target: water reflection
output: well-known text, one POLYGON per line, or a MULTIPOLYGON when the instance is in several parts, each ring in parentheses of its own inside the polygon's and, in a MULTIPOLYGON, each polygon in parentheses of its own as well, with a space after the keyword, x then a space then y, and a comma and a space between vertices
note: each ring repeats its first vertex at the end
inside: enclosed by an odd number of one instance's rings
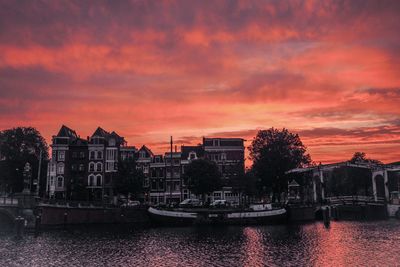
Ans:
POLYGON ((146 229, 122 229, 114 227, 51 232, 43 233, 39 238, 28 236, 21 240, 15 240, 11 235, 0 236, 0 266, 191 266, 383 266, 397 266, 400 261, 399 245, 400 241, 400 221, 384 221, 382 222, 333 222, 328 230, 320 223, 301 225, 263 226, 249 227, 156 228, 146 229))

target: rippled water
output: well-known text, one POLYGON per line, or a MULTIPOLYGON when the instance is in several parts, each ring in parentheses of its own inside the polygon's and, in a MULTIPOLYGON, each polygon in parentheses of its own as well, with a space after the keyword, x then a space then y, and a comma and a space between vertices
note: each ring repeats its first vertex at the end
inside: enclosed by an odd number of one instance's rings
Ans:
POLYGON ((122 229, 116 227, 47 232, 36 238, 27 235, 23 240, 15 240, 12 236, 6 235, 0 236, 0 266, 400 266, 400 221, 390 220, 378 222, 332 222, 331 227, 327 229, 320 223, 296 225, 238 227, 174 228, 122 229))

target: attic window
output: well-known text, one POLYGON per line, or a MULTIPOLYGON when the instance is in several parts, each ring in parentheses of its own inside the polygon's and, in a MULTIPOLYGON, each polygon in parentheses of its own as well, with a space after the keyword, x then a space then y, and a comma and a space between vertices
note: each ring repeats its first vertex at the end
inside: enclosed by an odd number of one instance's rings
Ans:
POLYGON ((198 158, 197 157, 196 152, 193 151, 189 153, 189 160, 193 160, 198 158))

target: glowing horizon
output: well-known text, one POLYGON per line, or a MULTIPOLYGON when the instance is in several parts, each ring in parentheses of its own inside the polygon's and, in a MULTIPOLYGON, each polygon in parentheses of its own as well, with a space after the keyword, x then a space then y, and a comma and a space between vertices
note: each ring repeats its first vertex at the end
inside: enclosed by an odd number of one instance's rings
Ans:
POLYGON ((38 129, 49 143, 63 123, 85 138, 92 134, 98 126, 124 136, 130 145, 138 147, 145 144, 157 154, 168 150, 169 136, 174 136, 177 146, 201 143, 203 136, 238 137, 251 141, 258 129, 285 128, 299 134, 314 161, 325 163, 349 160, 355 151, 363 151, 370 157, 388 163, 400 160, 400 36, 397 32, 400 24, 400 1, 394 1, 232 1, 99 1, 94 5, 85 1, 13 2, 0 0, 0 129, 22 126, 32 126, 38 129))

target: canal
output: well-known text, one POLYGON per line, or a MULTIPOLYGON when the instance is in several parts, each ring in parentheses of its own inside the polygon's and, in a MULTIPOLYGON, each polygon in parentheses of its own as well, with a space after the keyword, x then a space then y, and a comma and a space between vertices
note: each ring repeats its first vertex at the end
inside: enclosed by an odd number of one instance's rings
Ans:
POLYGON ((28 235, 21 240, 17 240, 11 235, 3 233, 0 237, 0 266, 400 266, 400 221, 396 220, 374 222, 332 222, 330 228, 325 228, 322 223, 314 223, 299 225, 260 226, 238 227, 209 227, 125 229, 117 226, 73 229, 43 232, 38 238, 28 235))

